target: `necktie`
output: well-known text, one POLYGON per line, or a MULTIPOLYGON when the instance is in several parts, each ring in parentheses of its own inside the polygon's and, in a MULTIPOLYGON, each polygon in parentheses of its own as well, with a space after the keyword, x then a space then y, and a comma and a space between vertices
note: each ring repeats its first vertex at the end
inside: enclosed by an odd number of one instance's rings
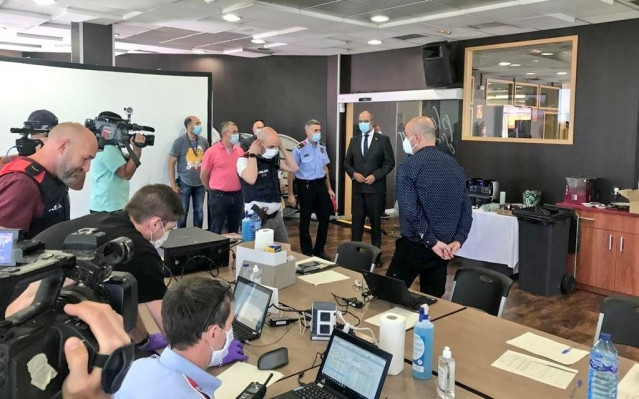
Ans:
POLYGON ((363 156, 365 157, 367 156, 369 148, 368 143, 368 133, 366 134, 364 134, 364 139, 363 156))

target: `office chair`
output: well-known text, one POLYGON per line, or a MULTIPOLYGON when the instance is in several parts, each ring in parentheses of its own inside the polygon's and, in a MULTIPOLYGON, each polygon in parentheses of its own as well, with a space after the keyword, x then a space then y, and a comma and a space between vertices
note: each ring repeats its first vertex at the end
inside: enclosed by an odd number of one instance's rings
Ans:
POLYGON ((381 252, 379 248, 367 243, 353 241, 351 242, 344 242, 339 245, 335 258, 335 263, 341 266, 355 271, 366 270, 374 271, 375 263, 381 252))
POLYGON ((614 343, 631 346, 639 348, 639 298, 635 297, 630 297, 612 296, 604 299, 598 321, 594 341, 596 344, 601 332, 610 333, 613 344, 614 343))
POLYGON ((451 301, 462 305, 474 307, 496 316, 501 317, 506 300, 514 280, 501 273, 489 269, 478 267, 462 267, 457 270, 454 278, 453 289, 451 296, 451 301))

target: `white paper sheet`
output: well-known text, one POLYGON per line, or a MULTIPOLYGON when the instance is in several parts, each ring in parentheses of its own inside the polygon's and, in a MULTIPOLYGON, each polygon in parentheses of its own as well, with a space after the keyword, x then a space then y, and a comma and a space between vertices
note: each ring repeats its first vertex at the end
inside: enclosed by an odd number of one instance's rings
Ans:
POLYGON ((578 349, 529 332, 527 332, 518 337, 507 341, 507 343, 530 352, 547 358, 565 365, 572 365, 588 355, 587 351, 578 349))
POLYGON ((235 398, 252 382, 257 382, 264 383, 272 372, 273 376, 267 386, 269 386, 283 377, 282 373, 276 371, 262 370, 258 370, 256 366, 243 362, 236 362, 234 365, 216 377, 222 381, 222 386, 215 391, 215 398, 235 398))
POLYGON ((405 329, 407 330, 413 327, 417 320, 418 322, 419 314, 403 308, 395 307, 387 311, 376 315, 365 320, 367 322, 376 326, 380 326, 380 322, 381 318, 384 314, 391 313, 397 314, 402 316, 406 318, 406 324, 405 329))
POLYGON ((639 399, 639 364, 634 364, 618 385, 617 399, 639 399))
POLYGON ((556 387, 563 389, 567 388, 579 370, 568 368, 555 363, 516 352, 508 350, 493 363, 491 366, 516 374, 556 387))
POLYGON ((308 275, 300 276, 298 278, 313 285, 318 286, 316 285, 326 284, 343 280, 350 278, 343 274, 336 272, 332 270, 327 270, 329 271, 320 272, 308 275))

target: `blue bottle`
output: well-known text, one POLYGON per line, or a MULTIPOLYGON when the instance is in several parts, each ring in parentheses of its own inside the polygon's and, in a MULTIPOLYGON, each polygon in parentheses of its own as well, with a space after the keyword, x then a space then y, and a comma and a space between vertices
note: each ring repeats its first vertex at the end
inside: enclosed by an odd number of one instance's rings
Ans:
POLYGON ((250 238, 248 241, 254 241, 256 236, 256 232, 261 229, 261 219, 257 213, 258 212, 254 212, 251 216, 250 238))
POLYGON ((414 328, 413 359, 412 363, 413 367, 412 373, 414 378, 421 379, 430 379, 432 375, 433 351, 434 325, 428 318, 428 305, 425 304, 420 307, 419 314, 419 321, 415 323, 414 328))
POLYGON ((601 333, 600 338, 592 348, 590 354, 590 361, 588 385, 587 396, 588 399, 605 399, 617 397, 618 371, 618 353, 611 341, 611 337, 609 333, 601 333))
POLYGON ((242 219, 241 231, 242 233, 242 240, 245 242, 251 241, 250 237, 251 231, 250 233, 251 227, 251 220, 248 215, 248 211, 246 211, 245 214, 245 218, 242 219))

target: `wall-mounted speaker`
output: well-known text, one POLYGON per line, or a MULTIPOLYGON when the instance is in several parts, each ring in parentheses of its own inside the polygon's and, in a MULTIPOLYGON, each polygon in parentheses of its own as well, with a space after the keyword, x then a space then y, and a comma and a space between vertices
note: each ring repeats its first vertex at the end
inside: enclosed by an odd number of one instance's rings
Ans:
POLYGON ((455 72, 452 60, 450 46, 448 42, 437 42, 428 44, 422 47, 422 54, 426 85, 429 88, 438 88, 452 86, 456 81, 455 72))

